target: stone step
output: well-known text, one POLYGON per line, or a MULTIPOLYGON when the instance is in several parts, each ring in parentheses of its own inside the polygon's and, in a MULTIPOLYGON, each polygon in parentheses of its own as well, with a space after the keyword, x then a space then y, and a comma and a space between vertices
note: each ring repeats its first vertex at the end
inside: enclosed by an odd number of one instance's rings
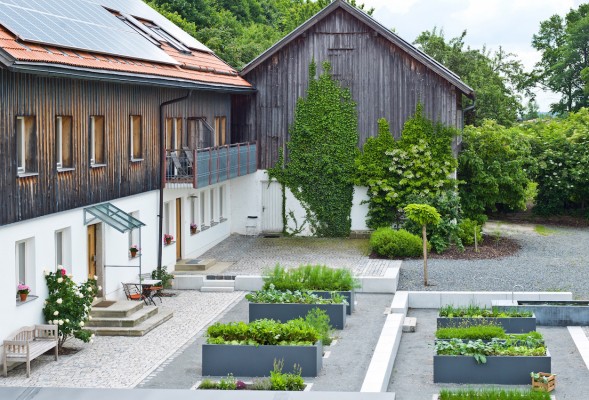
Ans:
POLYGON ((235 285, 235 281, 233 280, 213 280, 205 279, 203 282, 203 287, 234 287, 235 285))
POLYGON ((170 319, 173 315, 173 311, 169 309, 159 307, 158 313, 134 327, 89 327, 89 329, 98 336, 143 336, 158 326, 170 319))
POLYGON ((405 333, 415 332, 416 328, 416 325, 417 321, 415 317, 405 317, 404 319, 402 331, 405 333))
POLYGON ((101 308, 92 308, 90 315, 94 318, 125 318, 140 310, 144 307, 144 301, 133 301, 124 300, 118 301, 109 307, 101 308))
POLYGON ((145 306, 134 313, 126 317, 94 317, 89 321, 87 325, 93 327, 132 327, 136 326, 140 324, 144 321, 158 313, 158 307, 154 306, 145 306))
POLYGON ((175 271, 181 272, 185 272, 204 271, 214 266, 217 260, 213 259, 185 259, 178 262, 175 266, 175 271))
POLYGON ((200 288, 201 292, 234 292, 235 290, 233 286, 212 286, 214 287, 208 286, 204 286, 200 288))

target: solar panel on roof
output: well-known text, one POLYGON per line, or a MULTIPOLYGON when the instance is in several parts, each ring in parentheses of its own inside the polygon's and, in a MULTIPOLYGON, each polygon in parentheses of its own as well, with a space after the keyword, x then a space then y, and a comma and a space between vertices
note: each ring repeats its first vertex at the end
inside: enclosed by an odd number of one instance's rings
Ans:
POLYGON ((158 47, 153 44, 101 6, 95 3, 78 0, 0 0, 0 23, 22 40, 47 44, 64 47, 170 64, 178 64, 175 60, 158 47))

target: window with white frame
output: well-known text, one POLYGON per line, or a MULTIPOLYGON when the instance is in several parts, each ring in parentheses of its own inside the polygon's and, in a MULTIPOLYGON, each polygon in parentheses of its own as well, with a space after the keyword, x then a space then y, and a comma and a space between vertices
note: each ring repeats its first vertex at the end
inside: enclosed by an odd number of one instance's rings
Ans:
POLYGON ((191 197, 190 195, 190 222, 191 232, 193 226, 196 226, 196 230, 199 230, 200 221, 198 217, 198 201, 197 203, 198 198, 196 195, 192 195, 191 197))
POLYGON ((67 269, 71 268, 71 228, 67 228, 55 231, 55 264, 57 270, 57 266, 63 266, 67 269))
POLYGON ((105 152, 106 141, 105 138, 105 121, 104 116, 90 116, 90 161, 91 165, 103 165, 106 163, 105 152))
POLYGON ((225 198, 226 194, 225 186, 224 185, 219 187, 219 192, 218 197, 219 203, 218 201, 219 206, 218 208, 219 214, 219 218, 220 222, 226 221, 227 219, 225 213, 225 208, 226 202, 225 198))
POLYGON ((216 212, 215 193, 215 189, 211 189, 209 192, 209 198, 210 216, 211 226, 216 225, 216 217, 215 210, 216 212))
POLYGON ((56 164, 58 169, 73 168, 72 131, 72 116, 57 116, 56 119, 55 141, 56 151, 56 164))
POLYGON ((16 119, 16 147, 17 153, 16 157, 17 163, 17 171, 19 174, 32 173, 36 173, 37 169, 36 152, 37 152, 36 143, 35 120, 35 116, 18 116, 16 119))
POLYGON ((15 288, 21 283, 30 287, 30 292, 34 293, 35 280, 34 249, 34 239, 29 239, 16 242, 15 247, 15 278, 16 276, 15 288))
POLYGON ((206 191, 201 191, 200 194, 200 214, 199 212, 200 220, 201 230, 203 230, 207 228, 206 207, 206 191))
POLYGON ((163 228, 164 234, 171 234, 170 215, 170 202, 166 202, 165 204, 164 202, 163 221, 163 228))
POLYGON ((130 138, 131 160, 140 160, 143 158, 142 143, 142 117, 138 115, 131 115, 130 118, 130 138))
MULTIPOLYGON (((131 246, 135 245, 140 246, 139 239, 139 228, 134 228, 128 232, 128 247, 131 248, 131 246)), ((140 215, 139 211, 135 211, 130 213, 131 216, 136 219, 139 220, 140 215)), ((166 233, 168 232, 163 232, 166 233)))

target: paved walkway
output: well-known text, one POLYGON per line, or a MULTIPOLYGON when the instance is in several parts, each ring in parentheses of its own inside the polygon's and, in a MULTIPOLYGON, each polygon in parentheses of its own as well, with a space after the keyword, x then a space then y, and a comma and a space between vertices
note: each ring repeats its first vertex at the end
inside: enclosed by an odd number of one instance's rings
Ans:
POLYGON ((368 239, 341 239, 290 237, 270 238, 233 235, 198 258, 205 259, 214 259, 221 262, 232 262, 233 264, 222 273, 240 275, 260 275, 264 269, 273 267, 278 263, 284 266, 295 267, 304 264, 322 264, 336 268, 347 268, 352 270, 356 276, 383 276, 387 267, 392 262, 388 260, 372 260, 368 258, 368 239))
POLYGON ((7 378, 0 376, 0 386, 8 386, 90 388, 133 388, 211 322, 219 317, 222 312, 243 298, 245 292, 221 293, 202 293, 198 291, 176 291, 177 296, 164 298, 164 306, 174 310, 174 317, 143 337, 96 337, 93 344, 86 344, 76 340, 66 343, 66 347, 74 347, 82 349, 78 353, 66 356, 60 356, 58 361, 53 361, 53 356, 41 356, 31 363, 31 378, 26 378, 24 364, 10 371, 7 378))

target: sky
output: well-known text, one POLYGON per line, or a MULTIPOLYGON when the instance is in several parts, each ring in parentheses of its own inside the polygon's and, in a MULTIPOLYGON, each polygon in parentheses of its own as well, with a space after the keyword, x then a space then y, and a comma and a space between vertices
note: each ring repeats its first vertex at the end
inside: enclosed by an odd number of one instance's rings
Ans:
MULTIPOLYGON (((506 52, 516 54, 529 72, 542 56, 531 45, 533 35, 539 31, 540 23, 555 14, 563 16, 572 8, 576 8, 587 1, 577 0, 359 0, 358 2, 375 9, 373 17, 386 27, 394 29, 397 34, 411 43, 420 33, 434 28, 443 29, 446 39, 454 38, 466 30, 465 45, 480 50, 484 45, 491 50, 496 50, 501 46, 506 52)), ((540 111, 548 111, 550 104, 557 101, 559 97, 553 93, 536 90, 540 111)))

